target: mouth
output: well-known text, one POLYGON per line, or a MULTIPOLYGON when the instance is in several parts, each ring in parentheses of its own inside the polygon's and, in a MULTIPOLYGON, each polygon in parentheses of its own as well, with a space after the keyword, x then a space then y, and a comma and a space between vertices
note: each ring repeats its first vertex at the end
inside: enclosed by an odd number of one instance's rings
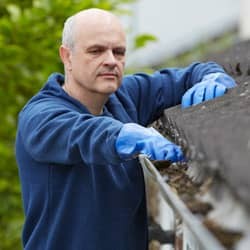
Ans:
POLYGON ((99 77, 110 78, 116 78, 119 76, 115 73, 111 72, 106 72, 98 74, 99 77))

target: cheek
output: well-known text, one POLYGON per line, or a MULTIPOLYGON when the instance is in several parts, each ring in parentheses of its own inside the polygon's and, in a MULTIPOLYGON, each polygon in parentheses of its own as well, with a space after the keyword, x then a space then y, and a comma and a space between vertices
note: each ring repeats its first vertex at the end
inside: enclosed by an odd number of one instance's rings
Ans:
POLYGON ((78 73, 82 75, 89 76, 93 74, 94 74, 95 70, 96 70, 96 66, 92 61, 88 60, 81 60, 83 59, 76 61, 75 68, 76 66, 76 70, 80 71, 78 73))
POLYGON ((125 61, 120 61, 122 62, 119 62, 118 66, 119 64, 119 70, 123 73, 125 66, 125 61))

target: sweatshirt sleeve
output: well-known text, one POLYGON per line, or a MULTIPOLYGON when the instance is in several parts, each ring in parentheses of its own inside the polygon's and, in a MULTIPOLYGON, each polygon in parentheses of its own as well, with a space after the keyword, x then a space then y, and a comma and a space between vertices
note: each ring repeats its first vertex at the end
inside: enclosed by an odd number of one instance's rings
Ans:
POLYGON ((132 75, 125 77, 121 89, 130 97, 138 112, 138 123, 144 126, 146 126, 156 120, 162 113, 164 109, 180 104, 183 94, 190 88, 197 83, 201 81, 204 76, 210 73, 220 72, 224 72, 223 68, 217 64, 213 62, 202 63, 196 62, 184 68, 168 68, 157 71, 152 75, 141 73, 132 75))
POLYGON ((122 123, 110 117, 98 116, 94 116, 90 114, 83 114, 61 105, 48 102, 42 102, 35 105, 29 105, 19 115, 19 137, 22 142, 16 146, 24 146, 25 150, 30 154, 33 159, 40 162, 47 162, 65 164, 75 164, 83 161, 88 164, 104 164, 106 163, 113 164, 121 161, 115 150, 115 140, 122 126, 122 123))

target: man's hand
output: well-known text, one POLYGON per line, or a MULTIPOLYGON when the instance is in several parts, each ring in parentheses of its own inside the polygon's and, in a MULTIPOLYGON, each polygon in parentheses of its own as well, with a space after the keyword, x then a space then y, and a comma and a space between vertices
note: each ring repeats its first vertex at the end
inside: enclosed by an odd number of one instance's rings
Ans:
POLYGON ((115 148, 121 159, 128 160, 134 158, 140 154, 144 154, 148 156, 152 160, 168 160, 173 162, 180 161, 184 160, 183 154, 180 147, 169 141, 165 138, 153 128, 145 128, 141 126, 134 123, 126 123, 122 128, 117 138, 115 148))
POLYGON ((182 108, 185 108, 194 105, 198 104, 204 101, 210 100, 223 95, 227 90, 229 88, 235 87, 236 85, 235 81, 228 75, 224 73, 212 73, 203 77, 202 81, 201 82, 196 84, 191 88, 187 91, 185 93, 182 98, 182 108))

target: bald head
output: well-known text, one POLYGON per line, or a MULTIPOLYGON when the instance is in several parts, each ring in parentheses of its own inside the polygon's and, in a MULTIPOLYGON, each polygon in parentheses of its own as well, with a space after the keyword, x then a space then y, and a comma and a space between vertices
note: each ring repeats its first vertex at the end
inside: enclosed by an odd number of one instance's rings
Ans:
POLYGON ((100 9, 93 8, 91 9, 83 10, 70 17, 65 21, 64 26, 62 37, 62 44, 66 46, 71 49, 73 49, 75 44, 79 38, 83 33, 90 34, 93 30, 97 35, 99 31, 104 31, 107 29, 114 29, 114 32, 117 32, 125 38, 125 33, 121 23, 119 19, 115 15, 110 12, 100 9))

